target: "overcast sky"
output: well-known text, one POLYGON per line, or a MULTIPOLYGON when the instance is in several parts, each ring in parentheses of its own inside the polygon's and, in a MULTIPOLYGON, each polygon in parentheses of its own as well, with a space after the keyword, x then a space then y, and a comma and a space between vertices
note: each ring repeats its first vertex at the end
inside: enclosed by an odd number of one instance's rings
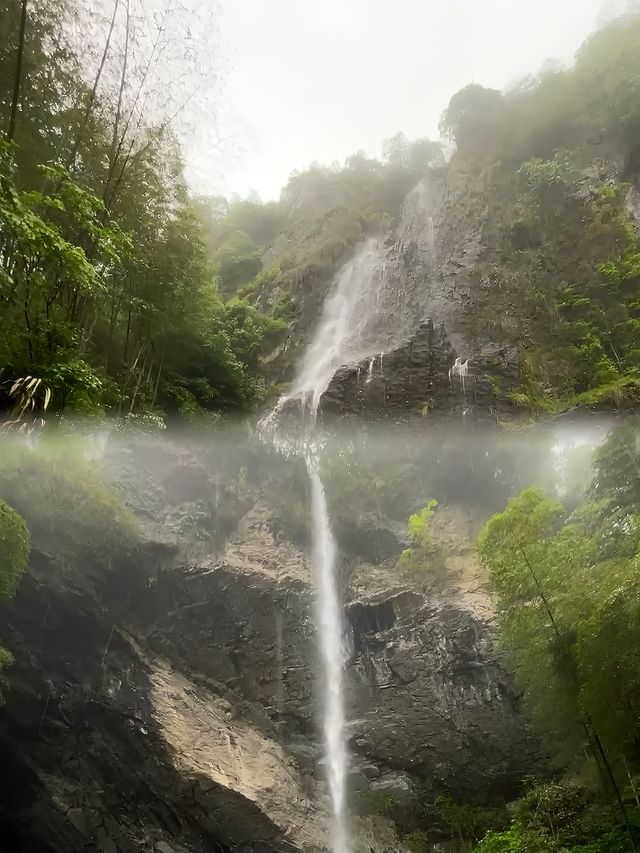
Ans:
POLYGON ((216 154, 203 148, 190 156, 190 173, 198 191, 246 194, 255 189, 264 200, 277 197, 291 172, 317 161, 329 164, 361 149, 370 155, 379 156, 382 140, 402 131, 410 138, 427 135, 437 139, 437 122, 451 95, 471 81, 502 89, 541 66, 548 58, 570 61, 577 47, 600 21, 624 4, 622 0, 370 0, 221 0, 220 30, 224 72, 221 114, 215 117, 222 140, 216 154))

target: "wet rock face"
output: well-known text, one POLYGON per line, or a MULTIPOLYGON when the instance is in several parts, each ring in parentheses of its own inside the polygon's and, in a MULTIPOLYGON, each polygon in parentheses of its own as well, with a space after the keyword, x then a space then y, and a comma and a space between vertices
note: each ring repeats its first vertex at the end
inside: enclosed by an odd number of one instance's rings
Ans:
MULTIPOLYGON (((16 661, 8 673, 4 705, 0 709, 0 761, 4 769, 0 792, 0 852, 5 853, 125 853, 150 850, 198 853, 318 851, 329 846, 329 827, 314 698, 314 638, 309 577, 304 555, 286 542, 275 543, 268 514, 254 502, 217 558, 194 564, 190 537, 156 537, 164 519, 187 518, 191 506, 204 498, 203 482, 221 473, 201 465, 191 485, 189 474, 197 465, 194 453, 163 453, 157 443, 149 451, 119 454, 121 472, 129 478, 129 498, 149 539, 136 553, 136 565, 118 564, 98 584, 92 567, 82 563, 61 565, 36 551, 16 598, 0 610, 0 645, 11 649, 16 661)), ((356 830, 364 852, 375 843, 392 850, 396 839, 388 821, 376 817, 357 820, 356 830)), ((240 500, 249 501, 251 486, 228 482, 230 507, 216 507, 226 522, 240 500)))
POLYGON ((441 176, 422 181, 406 198, 395 238, 387 250, 384 265, 385 283, 378 296, 369 337, 376 340, 379 352, 361 362, 343 365, 334 375, 321 401, 321 411, 328 416, 351 414, 369 418, 407 419, 430 412, 450 416, 471 409, 481 416, 494 413, 499 398, 517 386, 519 379, 519 359, 517 351, 505 341, 478 339, 474 313, 475 300, 481 297, 472 279, 483 245, 479 228, 460 215, 456 196, 441 176), (468 365, 467 385, 450 381, 450 372, 457 360, 468 365))
POLYGON ((386 601, 381 620, 374 624, 378 614, 364 627, 361 619, 350 670, 353 713, 352 736, 357 751, 383 768, 402 769, 424 793, 448 790, 458 801, 473 801, 480 790, 487 796, 510 793, 523 770, 528 750, 518 711, 518 703, 508 679, 495 660, 491 633, 486 624, 454 601, 416 601, 393 619, 387 610, 394 610, 395 601, 386 601))
POLYGON ((398 348, 357 364, 341 367, 333 377, 321 401, 321 413, 327 416, 359 415, 366 418, 405 420, 412 417, 433 414, 450 417, 472 410, 481 417, 493 413, 497 404, 492 380, 499 378, 501 390, 512 390, 518 384, 519 360, 517 352, 513 349, 484 346, 481 355, 462 359, 455 351, 443 323, 436 330, 432 320, 421 322, 413 336, 398 348), (464 377, 456 368, 456 358, 465 365, 464 377))
POLYGON ((317 811, 300 792, 300 783, 276 741, 263 734, 258 726, 248 722, 234 723, 235 708, 159 655, 145 651, 143 634, 135 639, 124 626, 123 613, 110 613, 82 589, 81 579, 76 577, 72 589, 59 581, 58 568, 37 555, 16 599, 2 619, 1 640, 15 655, 0 719, 0 745, 4 788, 0 787, 0 850, 15 853, 65 853, 187 849, 192 853, 233 850, 292 850, 266 804, 259 785, 277 784, 300 804, 312 827, 317 811), (243 759, 243 752, 258 757, 255 761, 243 759))
MULTIPOLYGON (((0 760, 5 769, 0 787, 0 851, 4 853, 170 851, 315 851, 328 848, 328 807, 318 715, 316 646, 312 585, 306 553, 282 537, 274 537, 275 521, 246 472, 240 489, 228 452, 220 454, 230 473, 223 483, 219 459, 208 469, 203 454, 164 455, 156 445, 146 462, 142 453, 124 453, 119 471, 129 478, 129 497, 150 539, 138 553, 135 574, 148 582, 123 588, 134 573, 130 565, 117 568, 122 576, 97 583, 89 565, 58 566, 37 552, 15 600, 0 612, 0 644, 11 649, 17 662, 9 671, 5 705, 0 711, 0 760), (211 481, 229 498, 213 507, 211 525, 244 511, 218 553, 194 563, 190 546, 156 539, 164 519, 188 518, 188 506, 204 501, 211 481), (189 472, 198 467, 192 486, 189 472)), ((345 590, 345 622, 348 648, 347 695, 352 762, 351 799, 380 789, 405 798, 434 797, 444 789, 462 798, 481 799, 492 792, 514 790, 531 764, 531 752, 511 684, 495 659, 490 616, 460 589, 442 591, 398 577, 389 567, 362 565, 345 590)), ((397 850, 397 840, 388 820, 374 816, 352 818, 357 851, 397 850)), ((470 558, 463 552, 450 559, 466 565, 470 558)))

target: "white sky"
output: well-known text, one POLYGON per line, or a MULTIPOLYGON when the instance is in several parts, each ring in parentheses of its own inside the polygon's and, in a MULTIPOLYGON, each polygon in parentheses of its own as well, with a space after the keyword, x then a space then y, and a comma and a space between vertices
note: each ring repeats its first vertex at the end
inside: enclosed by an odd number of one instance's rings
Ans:
POLYGON ((438 120, 451 95, 471 81, 502 89, 538 69, 547 58, 570 61, 577 47, 604 16, 620 10, 623 0, 382 0, 221 0, 220 26, 225 73, 221 114, 214 118, 222 141, 217 149, 188 154, 190 175, 196 191, 225 193, 257 191, 264 200, 277 197, 291 172, 315 161, 330 163, 362 149, 378 157, 383 140, 402 130, 410 138, 427 135, 437 139, 438 120))

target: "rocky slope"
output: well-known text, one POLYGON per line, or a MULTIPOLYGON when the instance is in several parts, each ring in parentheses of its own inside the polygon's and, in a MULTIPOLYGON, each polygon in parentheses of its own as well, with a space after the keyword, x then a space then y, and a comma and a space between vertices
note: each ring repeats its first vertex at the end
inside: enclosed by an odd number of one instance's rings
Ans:
MULTIPOLYGON (((616 290, 617 284, 605 281, 602 269, 612 270, 633 244, 629 239, 638 226, 638 178, 632 174, 630 184, 621 184, 621 163, 584 156, 573 161, 556 207, 542 189, 540 199, 522 179, 511 178, 506 188, 492 185, 491 175, 448 169, 423 178, 404 200, 397 223, 386 235, 379 273, 383 286, 376 286, 368 305, 359 306, 355 322, 366 329, 365 357, 345 358, 330 382, 320 405, 327 417, 350 415, 379 420, 405 421, 429 414, 440 419, 471 412, 481 418, 513 418, 539 408, 568 407, 573 401, 608 409, 638 402, 634 392, 637 368, 633 355, 623 359, 617 350, 636 338, 634 306, 625 304, 633 285, 616 290), (580 305, 596 305, 604 293, 620 310, 608 323, 615 324, 617 342, 599 341, 600 362, 588 349, 589 342, 602 332, 593 316, 584 316, 582 328, 569 305, 585 281, 593 282, 580 305), (616 380, 628 389, 619 398, 606 385, 616 380), (605 213, 602 209, 604 197, 614 199, 605 213), (610 225, 598 232, 602 217, 610 225), (522 222, 523 210, 534 210, 522 222)), ((303 310, 289 345, 294 349, 309 319, 303 310)), ((635 272, 627 271, 627 280, 636 280, 635 272)), ((546 168, 561 168, 550 161, 546 168)))
POLYGON ((435 174, 422 180, 405 199, 397 226, 388 238, 381 271, 383 283, 371 301, 365 337, 375 341, 379 352, 364 360, 343 365, 334 376, 321 401, 323 415, 355 414, 378 419, 390 418, 404 420, 430 412, 448 416, 471 409, 482 415, 493 414, 501 399, 519 384, 519 356, 516 348, 496 335, 479 340, 473 319, 475 306, 484 296, 473 280, 480 255, 487 248, 476 220, 463 214, 461 200, 445 175, 435 174), (456 365, 464 365, 464 384, 456 365))
MULTIPOLYGON (((47 555, 36 553, 15 601, 2 609, 0 641, 15 654, 0 720, 3 781, 0 793, 0 850, 182 853, 217 850, 312 851, 327 848, 327 803, 314 693, 316 668, 311 585, 305 550, 284 537, 269 498, 268 461, 234 467, 225 446, 202 451, 149 443, 110 450, 110 468, 123 485, 147 535, 133 562, 113 566, 108 576, 97 576, 88 564, 55 565, 47 555)), ((356 560, 346 588, 350 746, 353 767, 350 786, 358 851, 397 849, 392 823, 370 807, 378 791, 431 812, 434 837, 439 836, 433 798, 445 789, 460 798, 485 799, 515 790, 532 755, 519 715, 517 697, 494 655, 490 607, 481 591, 464 521, 453 510, 440 516, 442 540, 447 543, 448 587, 410 581, 382 565, 375 567, 356 560)))

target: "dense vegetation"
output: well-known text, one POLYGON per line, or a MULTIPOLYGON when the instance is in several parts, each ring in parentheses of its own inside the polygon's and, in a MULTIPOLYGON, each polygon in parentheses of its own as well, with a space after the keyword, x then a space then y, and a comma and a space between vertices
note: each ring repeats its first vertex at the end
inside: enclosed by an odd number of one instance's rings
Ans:
POLYGON ((627 181, 635 181, 640 167, 640 21, 614 22, 586 41, 571 69, 549 69, 505 94, 475 84, 454 95, 442 118, 441 131, 456 147, 446 166, 440 144, 422 138, 410 143, 401 133, 386 142, 382 162, 357 153, 343 165, 315 166, 292 176, 277 203, 193 196, 186 184, 176 128, 184 99, 204 87, 192 67, 204 51, 169 5, 161 22, 142 18, 135 4, 116 3, 107 22, 93 9, 61 0, 4 0, 0 26, 0 125, 5 131, 0 147, 0 316, 7 331, 0 346, 1 402, 7 408, 12 381, 26 375, 39 377, 52 392, 52 410, 119 413, 156 412, 192 417, 199 411, 226 412, 254 406, 276 391, 273 384, 289 377, 297 349, 287 346, 286 328, 292 326, 297 341, 313 321, 335 270, 364 235, 388 231, 408 190, 421 178, 444 174, 456 196, 457 215, 480 226, 484 250, 476 269, 472 332, 477 338, 507 340, 519 348, 523 364, 521 387, 510 395, 515 404, 544 409, 572 403, 639 399, 640 249, 629 218, 627 181))
POLYGON ((0 346, 0 403, 8 407, 12 382, 27 375, 39 378, 52 393, 51 410, 90 413, 164 412, 189 418, 202 410, 224 413, 258 404, 269 394, 269 380, 259 362, 280 340, 294 309, 294 299, 300 284, 326 283, 339 260, 369 230, 382 228, 416 178, 442 157, 438 146, 427 142, 408 143, 402 136, 390 141, 386 165, 357 154, 343 169, 315 167, 290 179, 280 203, 228 202, 214 198, 194 198, 186 185, 180 150, 173 128, 184 98, 194 95, 183 87, 200 83, 184 66, 185 58, 208 50, 206 43, 194 44, 188 17, 180 32, 170 19, 182 20, 186 13, 168 4, 162 20, 141 19, 135 4, 114 3, 112 19, 103 22, 91 5, 77 9, 61 0, 5 0, 0 17, 0 124, 6 135, 0 142, 0 314, 6 333, 0 346), (285 247, 272 263, 263 255, 276 239, 285 247), (77 29, 95 36, 90 48, 75 35, 77 29), (164 67, 170 57, 175 63, 169 78, 164 67))
MULTIPOLYGON (((82 571, 87 578, 93 575, 95 586, 107 592, 111 598, 119 594, 121 585, 131 590, 142 571, 135 554, 140 538, 136 522, 125 508, 121 494, 110 483, 94 447, 84 445, 78 435, 44 438, 33 444, 18 436, 3 435, 0 459, 0 601, 10 600, 15 594, 31 553, 39 560, 44 561, 48 572, 82 571), (127 579, 121 584, 121 575, 127 579)), ((11 655, 0 647, 0 669, 11 661, 11 655)))
MULTIPOLYGON (((594 453, 592 444, 570 446, 559 456, 552 452, 553 436, 529 442, 525 453, 520 435, 513 458, 506 435, 492 448, 491 440, 470 442, 465 479, 479 476, 484 486, 482 496, 472 496, 476 514, 480 505, 490 515, 478 537, 477 552, 496 606, 499 653, 522 695, 523 707, 539 746, 541 761, 523 782, 521 799, 506 804, 498 797, 488 804, 481 791, 476 802, 455 801, 444 790, 433 804, 433 793, 416 791, 406 803, 395 792, 368 795, 356 803, 359 810, 393 818, 412 853, 433 851, 433 826, 452 837, 458 850, 498 853, 619 853, 640 848, 640 503, 640 422, 636 416, 615 427, 594 453), (487 469, 474 471, 475 462, 485 458, 487 469)), ((436 437, 419 448, 407 446, 390 461, 374 450, 366 468, 356 453, 348 476, 369 497, 372 482, 377 484, 376 503, 389 526, 389 505, 402 505, 393 480, 380 474, 387 464, 401 470, 407 498, 416 505, 429 493, 439 495, 409 517, 408 547, 390 567, 435 592, 447 581, 446 547, 433 523, 451 499, 458 508, 465 505, 458 491, 465 478, 462 469, 448 478, 448 492, 439 482, 434 459, 443 453, 436 437), (421 491, 400 463, 409 456, 423 475, 421 491)))
POLYGON ((638 843, 640 772, 640 668, 638 659, 640 616, 640 424, 636 419, 614 430, 595 456, 593 481, 581 496, 566 494, 562 503, 534 487, 525 489, 487 522, 477 546, 499 609, 499 636, 504 657, 524 693, 526 706, 560 779, 557 786, 531 792, 517 807, 511 827, 506 832, 487 836, 478 849, 482 851, 558 850, 628 850, 638 843))
MULTIPOLYGON (((438 143, 395 136, 379 161, 358 153, 344 163, 293 174, 278 202, 195 197, 188 187, 173 119, 181 108, 163 69, 172 44, 189 38, 162 22, 139 21, 129 3, 115 3, 106 23, 62 0, 0 0, 0 319, 0 406, 24 422, 48 411, 191 418, 248 409, 263 403, 292 367, 286 329, 303 334, 317 314, 331 277, 362 237, 391 228, 407 191, 420 179, 444 175, 455 196, 459 220, 478 223, 483 250, 476 268, 471 332, 480 340, 507 340, 520 350, 522 381, 511 402, 544 411, 578 402, 640 403, 640 244, 629 211, 630 190, 640 177, 640 19, 615 22, 587 41, 571 69, 550 69, 505 94, 473 84, 454 95, 442 119, 442 134, 456 145, 448 164, 438 143), (78 28, 91 34, 87 44, 75 36, 78 28)), ((490 512, 513 490, 515 469, 525 488, 487 522, 477 547, 498 604, 500 644, 549 759, 551 779, 536 780, 507 811, 439 799, 439 818, 464 847, 488 853, 622 852, 640 844, 640 430, 633 422, 615 431, 598 453, 590 485, 572 481, 561 499, 543 490, 531 451, 528 459, 469 446, 468 461, 446 437, 434 437, 427 455, 405 449, 345 460, 338 452, 328 476, 328 496, 339 537, 362 529, 354 553, 384 515, 399 523, 409 517, 408 546, 394 565, 399 572, 438 579, 445 570, 431 523, 437 501, 416 510, 416 494, 477 504, 480 494, 490 512)), ((61 568, 80 557, 106 573, 112 555, 136 548, 137 531, 120 500, 67 444, 34 448, 22 442, 5 446, 0 465, 0 599, 13 595, 31 548, 48 553, 61 568)), ((306 470, 274 487, 270 500, 291 529, 306 537, 306 470)), ((411 828, 404 841, 417 853, 430 842, 422 829, 411 828)), ((394 804, 384 801, 375 807, 390 814, 394 804)))
MULTIPOLYGON (((0 499, 0 601, 6 601, 14 595, 21 575, 26 567, 29 555, 30 543, 29 533, 25 520, 11 507, 0 499)), ((5 649, 0 646, 0 672, 12 659, 11 654, 5 649)))
POLYGON ((189 35, 176 33, 170 18, 178 12, 168 3, 164 17, 152 22, 140 18, 135 4, 116 3, 106 26, 90 3, 86 8, 56 0, 23 3, 7 0, 0 12, 0 125, 6 132, 0 144, 0 312, 4 333, 0 347, 1 401, 6 407, 13 380, 29 375, 39 378, 52 393, 51 409, 91 413, 107 410, 124 414, 157 409, 189 416, 199 409, 222 411, 244 407, 265 392, 255 369, 265 340, 281 327, 241 300, 222 301, 218 292, 216 272, 207 255, 203 222, 185 183, 179 147, 172 130, 173 107, 179 113, 178 99, 194 93, 182 90, 189 73, 184 64, 173 67, 174 83, 166 82, 165 65, 172 54, 196 55, 189 35))
POLYGON ((640 155, 640 18, 617 20, 587 40, 577 53, 575 65, 569 70, 554 68, 522 82, 520 86, 505 94, 473 84, 453 97, 442 119, 442 129, 458 146, 448 172, 459 193, 459 201, 482 225, 484 250, 474 277, 481 296, 473 316, 473 332, 478 336, 510 341, 519 348, 523 361, 522 386, 513 396, 514 403, 546 409, 572 402, 637 402, 640 398, 640 249, 637 232, 632 228, 628 203, 630 187, 639 177, 640 155))

